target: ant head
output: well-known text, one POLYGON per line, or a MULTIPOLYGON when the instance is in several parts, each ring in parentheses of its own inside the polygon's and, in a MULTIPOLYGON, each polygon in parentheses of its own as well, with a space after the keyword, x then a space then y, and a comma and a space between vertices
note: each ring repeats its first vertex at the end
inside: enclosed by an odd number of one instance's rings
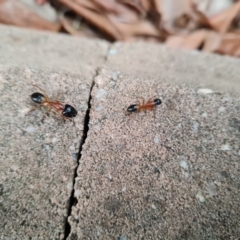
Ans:
POLYGON ((43 94, 36 92, 32 94, 31 97, 32 101, 38 104, 42 103, 44 99, 45 98, 43 94))
POLYGON ((155 99, 154 101, 155 105, 159 105, 163 102, 159 99, 155 99))
POLYGON ((127 109, 128 112, 136 112, 138 110, 138 106, 136 105, 130 105, 127 109))
POLYGON ((70 105, 66 104, 63 111, 62 110, 62 115, 66 117, 71 118, 75 117, 77 114, 77 112, 75 108, 70 105))

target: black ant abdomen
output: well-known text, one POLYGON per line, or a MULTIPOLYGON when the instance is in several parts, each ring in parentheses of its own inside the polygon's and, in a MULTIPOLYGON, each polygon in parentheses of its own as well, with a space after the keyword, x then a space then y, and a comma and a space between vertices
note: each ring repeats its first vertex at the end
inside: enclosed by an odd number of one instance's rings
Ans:
POLYGON ((32 94, 31 97, 32 101, 38 104, 41 104, 45 98, 45 96, 43 94, 36 92, 32 94))
POLYGON ((138 105, 134 104, 134 105, 129 106, 127 110, 129 112, 136 112, 138 109, 138 105))
POLYGON ((77 112, 75 108, 68 104, 66 104, 63 111, 62 110, 62 115, 66 117, 71 118, 75 117, 77 114, 77 112))
POLYGON ((159 105, 163 102, 159 99, 155 99, 154 102, 155 105, 159 105))

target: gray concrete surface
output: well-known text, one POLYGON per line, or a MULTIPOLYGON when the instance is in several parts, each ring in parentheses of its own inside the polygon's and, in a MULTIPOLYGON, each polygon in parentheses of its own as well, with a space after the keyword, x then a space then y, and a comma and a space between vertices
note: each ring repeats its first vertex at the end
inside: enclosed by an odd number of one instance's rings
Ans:
POLYGON ((239 59, 230 57, 204 53, 197 51, 178 50, 167 48, 163 45, 155 44, 146 44, 142 42, 136 43, 116 43, 112 45, 108 52, 106 67, 112 70, 122 71, 126 74, 131 75, 138 76, 145 79, 153 79, 155 80, 162 79, 166 82, 173 83, 185 83, 193 87, 208 87, 216 90, 223 91, 223 90, 238 93, 240 92, 240 82, 239 78, 240 74, 239 59))
POLYGON ((239 173, 240 151, 240 114, 239 60, 231 58, 194 52, 174 51, 163 46, 143 43, 116 43, 109 46, 106 42, 72 38, 66 36, 22 30, 14 28, 0 27, 0 86, 1 92, 0 177, 0 239, 118 239, 122 240, 137 239, 236 239, 240 238, 239 217, 240 177, 239 173), (32 106, 29 96, 35 89, 29 84, 35 82, 53 97, 59 92, 63 92, 64 101, 76 106, 79 112, 75 125, 69 122, 65 123, 51 112, 47 117, 43 109, 29 112, 32 106), (143 112, 130 115, 125 114, 126 108, 141 98, 148 99, 152 97, 160 97, 163 104, 157 107, 155 117, 153 112, 143 112), (86 116, 87 103, 93 78, 94 84, 91 95, 89 127, 82 150, 79 165, 76 160, 79 144, 83 136, 83 120, 86 116), (74 196, 70 213, 68 211, 68 204, 73 188, 74 196), (75 166, 78 174, 73 180, 75 166))
POLYGON ((130 77, 126 75, 112 71, 103 70, 95 79, 96 84, 92 92, 90 120, 90 125, 86 142, 83 146, 82 157, 78 168, 75 189, 76 204, 73 208, 69 221, 71 225, 71 233, 68 239, 221 239, 238 239, 240 235, 239 220, 240 178, 239 174, 240 156, 240 120, 239 116, 240 108, 240 96, 235 94, 214 92, 210 93, 210 89, 197 89, 181 84, 170 84, 160 77, 156 80, 142 78, 136 74, 130 77), (141 112, 126 116, 125 111, 128 106, 135 103, 141 96, 146 100, 153 96, 161 98, 163 103, 157 107, 156 116, 152 112, 148 113, 141 112))
POLYGON ((65 221, 67 214, 67 208, 72 189, 73 183, 74 170, 77 164, 76 160, 83 129, 83 121, 87 106, 88 93, 91 83, 82 77, 72 75, 53 73, 48 75, 44 72, 18 68, 6 69, 2 69, 0 74, 1 96, 1 116, 0 123, 1 127, 0 142, 0 150, 1 154, 0 165, 0 187, 1 191, 0 198, 0 239, 56 239, 63 238, 65 221), (55 97, 58 92, 65 92, 63 99, 77 108, 78 112, 74 125, 70 122, 64 123, 63 119, 52 113, 46 115, 44 109, 38 109, 31 111, 35 107, 31 102, 30 95, 39 90, 30 85, 36 83, 47 91, 51 97, 55 97))
POLYGON ((47 33, 22 30, 14 28, 0 27, 0 106, 1 111, 0 126, 0 239, 63 239, 66 227, 66 221, 68 213, 69 201, 73 187, 73 182, 80 142, 83 136, 83 124, 87 109, 90 89, 98 65, 104 61, 107 44, 103 42, 73 39, 67 36, 55 35, 47 33), (47 115, 43 109, 30 110, 35 108, 30 98, 31 93, 40 91, 31 84, 36 84, 46 91, 48 95, 54 99, 58 93, 62 93, 61 100, 74 106, 79 111, 74 123, 66 122, 58 115, 51 113, 47 115))

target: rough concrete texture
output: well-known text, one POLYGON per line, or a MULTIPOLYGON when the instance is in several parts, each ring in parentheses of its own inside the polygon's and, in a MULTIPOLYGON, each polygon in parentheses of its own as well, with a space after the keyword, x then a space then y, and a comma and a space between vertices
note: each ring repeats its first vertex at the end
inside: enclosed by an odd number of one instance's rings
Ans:
POLYGON ((69 201, 73 187, 74 172, 77 165, 77 158, 80 142, 83 136, 83 123, 88 105, 89 93, 96 70, 105 59, 108 43, 101 41, 92 41, 88 39, 79 39, 61 35, 33 31, 3 26, 0 26, 0 104, 1 108, 0 131, 0 239, 63 239, 66 228, 66 222, 68 211, 69 201), (58 93, 62 93, 61 100, 74 106, 79 111, 74 123, 65 122, 59 116, 52 113, 47 115, 43 109, 38 109, 34 111, 29 111, 34 107, 29 96, 34 92, 41 91, 30 84, 36 84, 45 90, 49 96, 55 98, 58 93))
POLYGON ((180 52, 168 49, 162 46, 142 43, 115 43, 109 50, 107 42, 73 38, 65 36, 1 26, 0 31, 0 104, 1 108, 0 129, 0 239, 64 239, 64 234, 69 240, 82 239, 225 239, 240 239, 239 217, 240 177, 239 171, 240 147, 240 138, 239 60, 231 58, 193 52, 180 52), (29 96, 35 89, 31 83, 36 83, 47 91, 51 97, 55 97, 59 92, 63 92, 63 100, 77 108, 78 112, 75 123, 66 122, 52 113, 48 115, 41 109, 29 112, 33 106, 29 96), (89 128, 74 183, 73 179, 79 145, 83 135, 83 120, 86 116, 87 102, 93 78, 97 70, 104 63, 108 70, 103 70, 96 76, 92 94, 89 128), (155 118, 153 112, 125 115, 126 108, 142 97, 146 100, 152 96, 162 98, 163 104, 157 107, 155 118), (69 214, 68 204, 74 186, 73 205, 69 214), (70 235, 65 223, 67 215, 70 226, 70 235))
POLYGON ((47 71, 50 70, 71 72, 72 74, 76 73, 91 78, 95 75, 96 68, 102 65, 102 63, 105 59, 106 54, 109 44, 104 41, 98 41, 82 38, 73 38, 67 35, 62 34, 52 34, 45 32, 41 32, 22 29, 0 25, 0 51, 1 55, 0 62, 5 66, 14 67, 12 66, 21 67, 33 67, 38 69, 47 71))
POLYGON ((53 73, 51 74, 28 69, 14 68, 9 69, 1 70, 0 77, 0 82, 1 94, 0 98, 1 108, 1 116, 0 123, 1 127, 0 142, 0 150, 1 154, 0 163, 0 239, 63 239, 68 204, 73 185, 73 181, 74 171, 77 164, 77 157, 79 149, 79 143, 82 136, 83 128, 83 122, 87 108, 87 104, 91 82, 82 77, 74 75, 53 73), (31 102, 30 95, 34 92, 42 91, 30 85, 33 83, 38 84, 38 86, 46 90, 49 95, 54 98, 58 93, 62 93, 62 100, 76 107, 78 114, 75 120, 75 124, 69 121, 65 122, 60 116, 50 112, 47 116, 44 109, 37 109, 33 111, 35 105, 31 102))
POLYGON ((167 82, 172 83, 185 83, 193 87, 199 86, 212 88, 218 90, 232 91, 236 93, 240 93, 240 83, 239 78, 240 74, 239 59, 230 57, 204 53, 198 51, 176 50, 168 48, 163 45, 155 44, 147 44, 143 42, 136 43, 116 43, 112 45, 108 52, 108 56, 106 66, 110 69, 124 72, 126 74, 134 75, 144 77, 146 81, 151 78, 155 80, 162 79, 167 82))
POLYGON ((75 185, 75 202, 69 219, 71 230, 68 240, 83 239, 192 239, 238 239, 240 235, 239 220, 240 200, 240 120, 239 116, 240 108, 240 100, 239 95, 211 91, 211 90, 192 88, 182 84, 170 84, 165 82, 165 77, 160 77, 156 80, 148 79, 134 76, 130 77, 118 72, 103 70, 95 79, 95 85, 92 92, 90 119, 88 135, 82 152, 75 185), (135 103, 141 96, 146 100, 153 96, 162 98, 162 105, 158 106, 155 118, 153 112, 146 113, 142 112, 126 116, 125 111, 128 106, 135 103))

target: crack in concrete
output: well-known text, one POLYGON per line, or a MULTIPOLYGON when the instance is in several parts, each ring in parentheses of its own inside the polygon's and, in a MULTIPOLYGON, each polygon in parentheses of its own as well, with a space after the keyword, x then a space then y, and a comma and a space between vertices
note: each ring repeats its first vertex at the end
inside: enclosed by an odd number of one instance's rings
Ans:
MULTIPOLYGON (((64 235, 64 240, 66 240, 70 234, 71 232, 71 227, 68 221, 69 216, 71 215, 72 207, 77 204, 77 200, 74 196, 75 191, 74 186, 75 188, 75 180, 77 176, 78 178, 77 170, 79 166, 82 154, 81 155, 82 149, 82 148, 86 140, 89 128, 88 126, 90 118, 91 103, 90 103, 92 98, 91 96, 92 90, 95 84, 95 77, 98 76, 100 71, 101 67, 98 67, 94 76, 93 75, 93 80, 90 89, 88 103, 88 108, 85 115, 84 122, 83 135, 80 142, 79 150, 77 158, 77 165, 74 171, 73 184, 73 186, 70 198, 69 199, 68 207, 67 212, 67 216, 65 220, 64 235)), ((112 46, 110 43, 105 56, 102 65, 108 60, 108 53, 112 46)))
POLYGON ((89 96, 88 101, 88 108, 86 111, 86 113, 84 119, 84 123, 83 134, 80 143, 79 150, 77 158, 77 165, 74 171, 73 184, 73 186, 70 198, 69 199, 68 207, 67 212, 67 216, 65 222, 64 236, 64 240, 68 237, 71 231, 71 227, 68 221, 68 217, 71 215, 72 207, 73 206, 77 204, 77 200, 74 196, 75 190, 74 188, 75 184, 75 180, 78 175, 77 172, 78 166, 79 168, 80 161, 82 154, 81 155, 82 148, 85 142, 89 128, 88 126, 90 118, 91 100, 92 99, 91 94, 95 83, 94 78, 98 75, 98 71, 97 69, 96 73, 93 78, 92 84, 90 88, 89 96))

